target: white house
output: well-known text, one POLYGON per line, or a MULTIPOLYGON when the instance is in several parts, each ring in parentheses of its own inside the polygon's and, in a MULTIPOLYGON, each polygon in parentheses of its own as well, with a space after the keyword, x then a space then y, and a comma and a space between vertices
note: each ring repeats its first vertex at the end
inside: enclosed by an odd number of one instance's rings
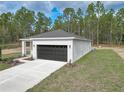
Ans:
POLYGON ((33 59, 40 59, 53 60, 65 62, 72 63, 79 59, 79 58, 83 56, 92 50, 91 44, 91 40, 86 39, 72 33, 66 32, 62 30, 54 30, 56 31, 49 32, 45 32, 38 35, 33 36, 29 38, 20 39, 22 42, 22 56, 26 55, 26 42, 29 42, 30 41, 31 48, 31 52, 33 59))

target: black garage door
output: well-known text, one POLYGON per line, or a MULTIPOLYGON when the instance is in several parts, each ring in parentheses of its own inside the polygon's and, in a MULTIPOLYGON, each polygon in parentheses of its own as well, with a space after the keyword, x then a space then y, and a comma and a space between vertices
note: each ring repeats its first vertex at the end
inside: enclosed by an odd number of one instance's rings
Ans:
POLYGON ((38 59, 45 59, 50 60, 63 61, 67 62, 67 46, 53 45, 37 45, 37 55, 38 59))

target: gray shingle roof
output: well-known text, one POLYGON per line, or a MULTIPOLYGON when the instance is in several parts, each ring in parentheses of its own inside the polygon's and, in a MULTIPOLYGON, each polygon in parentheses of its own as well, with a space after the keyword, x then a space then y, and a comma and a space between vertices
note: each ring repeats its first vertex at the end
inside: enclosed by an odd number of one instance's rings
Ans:
POLYGON ((51 37, 49 38, 55 37, 53 38, 58 37, 74 37, 79 38, 81 37, 72 33, 67 32, 62 30, 56 30, 54 31, 46 32, 36 35, 32 36, 32 38, 46 38, 51 37))
POLYGON ((76 35, 73 33, 67 32, 63 30, 56 30, 54 31, 46 32, 36 35, 29 37, 27 38, 55 38, 60 37, 58 38, 63 37, 74 37, 75 39, 88 40, 88 39, 80 37, 81 36, 76 35))

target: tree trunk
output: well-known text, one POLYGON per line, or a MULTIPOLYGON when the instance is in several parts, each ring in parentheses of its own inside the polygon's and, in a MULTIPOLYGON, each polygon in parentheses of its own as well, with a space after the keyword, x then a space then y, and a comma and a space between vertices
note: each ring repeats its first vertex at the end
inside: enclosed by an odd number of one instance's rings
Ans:
POLYGON ((78 24, 78 34, 81 35, 80 26, 80 21, 78 24))
POLYGON ((68 21, 68 32, 71 32, 69 31, 69 27, 70 25, 68 21))
MULTIPOLYGON (((94 43, 94 29, 93 28, 91 34, 92 46, 94 43)), ((91 22, 92 22, 92 21, 91 20, 91 22)))
POLYGON ((122 45, 122 41, 123 33, 122 35, 123 27, 122 25, 121 28, 121 33, 120 40, 120 44, 118 45, 122 45))
POLYGON ((111 22, 111 26, 110 35, 110 44, 112 47, 113 42, 112 44, 112 24, 111 22))
POLYGON ((98 17, 97 28, 97 47, 99 44, 99 19, 98 17))
POLYGON ((0 46, 0 62, 2 59, 2 50, 0 46))

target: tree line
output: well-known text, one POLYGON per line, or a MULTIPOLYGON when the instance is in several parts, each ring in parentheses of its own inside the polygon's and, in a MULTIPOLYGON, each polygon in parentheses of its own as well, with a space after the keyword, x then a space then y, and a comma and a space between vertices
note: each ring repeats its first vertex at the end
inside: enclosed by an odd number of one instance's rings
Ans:
POLYGON ((115 11, 114 9, 105 9, 104 5, 102 2, 98 1, 88 5, 86 11, 80 8, 76 10, 73 8, 65 8, 62 15, 58 16, 54 23, 52 22, 51 18, 47 17, 43 12, 38 12, 36 15, 35 12, 25 8, 25 7, 20 8, 22 9, 17 10, 15 14, 14 14, 10 12, 4 13, 0 15, 0 43, 5 43, 18 42, 20 37, 21 38, 27 37, 32 35, 42 33, 40 32, 52 31, 56 29, 62 29, 68 32, 71 32, 86 38, 91 39, 93 44, 98 44, 96 45, 103 44, 116 44, 120 45, 123 44, 124 40, 124 8, 122 8, 118 10, 115 11))
POLYGON ((32 35, 37 34, 43 31, 47 31, 50 26, 52 22, 51 18, 47 17, 44 13, 40 12, 38 12, 35 16, 35 12, 28 9, 24 7, 20 8, 22 9, 17 10, 15 14, 11 13, 12 12, 2 13, 0 16, 0 43, 2 44, 7 43, 18 42, 20 38, 23 38, 28 37, 32 35))

